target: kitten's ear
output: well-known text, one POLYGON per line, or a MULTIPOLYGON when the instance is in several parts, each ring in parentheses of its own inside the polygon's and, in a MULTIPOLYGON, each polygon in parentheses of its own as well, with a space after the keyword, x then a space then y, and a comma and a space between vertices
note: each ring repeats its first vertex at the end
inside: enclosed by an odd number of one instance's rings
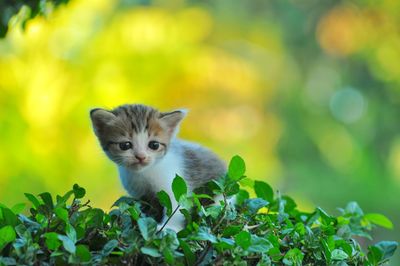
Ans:
POLYGON ((178 126, 182 120, 186 115, 187 114, 187 110, 181 109, 182 110, 177 110, 170 112, 162 113, 160 114, 160 118, 161 122, 165 124, 168 128, 170 133, 174 136, 177 132, 179 127, 178 126))
POLYGON ((112 112, 99 108, 95 108, 90 111, 90 115, 94 131, 95 131, 96 135, 98 135, 101 133, 105 126, 112 124, 115 121, 116 117, 112 112))

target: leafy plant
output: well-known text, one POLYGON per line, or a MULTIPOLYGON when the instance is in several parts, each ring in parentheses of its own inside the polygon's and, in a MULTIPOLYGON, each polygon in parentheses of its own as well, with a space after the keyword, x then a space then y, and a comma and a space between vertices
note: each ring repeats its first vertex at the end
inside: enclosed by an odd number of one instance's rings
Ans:
POLYGON ((16 19, 21 21, 24 26, 26 21, 34 17, 39 14, 41 15, 45 15, 52 11, 53 8, 61 4, 64 4, 68 2, 68 0, 15 0, 11 1, 9 0, 0 1, 0 38, 4 37, 8 29, 9 20, 15 15, 17 15, 16 19))
POLYGON ((226 176, 207 185, 212 194, 222 196, 221 201, 211 205, 202 205, 202 199, 211 199, 210 195, 206 194, 189 193, 183 178, 177 176, 172 185, 174 196, 179 203, 178 209, 172 210, 171 200, 166 192, 162 191, 158 193, 160 204, 166 208, 166 212, 171 218, 178 210, 185 215, 187 225, 182 231, 176 232, 156 223, 155 219, 143 215, 140 210, 144 203, 128 197, 123 197, 115 202, 111 211, 107 213, 100 209, 91 207, 88 201, 82 201, 86 189, 76 185, 62 197, 58 195, 54 198, 47 192, 37 195, 25 194, 31 205, 28 216, 21 214, 26 204, 18 204, 10 208, 0 205, 0 265, 50 265, 54 264, 107 265, 125 264, 130 265, 157 265, 161 264, 178 265, 359 265, 379 265, 387 262, 394 253, 398 244, 392 241, 383 241, 369 247, 365 252, 354 237, 361 237, 371 239, 370 232, 376 225, 391 229, 393 225, 384 215, 373 213, 365 215, 355 201, 340 210, 340 215, 335 217, 318 207, 314 212, 308 213, 298 210, 295 201, 289 197, 275 193, 267 183, 254 180, 253 187, 257 198, 250 198, 244 187, 251 183, 245 177, 245 163, 238 155, 231 160, 226 176))

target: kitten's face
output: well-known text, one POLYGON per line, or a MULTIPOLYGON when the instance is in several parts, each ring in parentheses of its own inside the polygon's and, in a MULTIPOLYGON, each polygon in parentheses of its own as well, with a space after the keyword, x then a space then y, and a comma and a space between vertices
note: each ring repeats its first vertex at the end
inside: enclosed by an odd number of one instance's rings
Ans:
POLYGON ((185 115, 183 111, 179 110, 166 113, 161 113, 155 109, 142 105, 124 105, 109 111, 102 109, 93 109, 90 114, 95 133, 98 138, 103 149, 109 158, 117 164, 128 168, 135 171, 141 171, 151 166, 164 157, 167 152, 170 141, 175 134, 179 124, 185 115))

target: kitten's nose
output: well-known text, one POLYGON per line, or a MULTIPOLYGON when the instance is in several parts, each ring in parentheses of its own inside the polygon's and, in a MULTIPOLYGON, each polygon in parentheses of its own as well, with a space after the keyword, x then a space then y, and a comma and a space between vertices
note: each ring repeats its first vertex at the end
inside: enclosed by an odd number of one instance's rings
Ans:
POLYGON ((146 156, 142 154, 139 154, 135 155, 136 158, 139 162, 143 162, 146 158, 146 156))

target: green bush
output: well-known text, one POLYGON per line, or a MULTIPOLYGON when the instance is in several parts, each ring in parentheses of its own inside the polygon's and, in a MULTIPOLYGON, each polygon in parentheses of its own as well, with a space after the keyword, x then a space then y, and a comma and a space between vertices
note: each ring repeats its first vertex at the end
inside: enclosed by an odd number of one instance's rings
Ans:
MULTIPOLYGON (((387 262, 394 253, 398 244, 391 241, 383 241, 368 247, 368 251, 363 251, 354 236, 371 239, 369 232, 376 225, 392 228, 392 224, 385 216, 378 214, 365 214, 355 202, 349 203, 336 218, 320 208, 311 213, 299 211, 291 198, 274 192, 268 184, 260 181, 252 182, 244 178, 245 164, 239 156, 234 156, 230 163, 228 173, 225 177, 208 184, 208 190, 223 196, 219 204, 204 206, 200 202, 211 197, 206 194, 188 193, 186 185, 182 178, 177 176, 172 185, 175 198, 180 202, 179 211, 185 215, 187 224, 186 228, 178 233, 157 224, 153 218, 144 216, 139 209, 144 203, 125 196, 115 202, 111 211, 107 213, 100 209, 90 207, 89 202, 83 201, 85 189, 76 185, 63 196, 52 197, 48 191, 37 196, 25 194, 32 205, 29 216, 22 214, 25 204, 18 204, 11 208, 1 205, 0 210, 0 265, 47 265, 51 264, 114 265, 122 264, 133 265, 230 265, 378 265, 387 262), (248 192, 241 188, 253 185, 257 198, 250 198, 248 192), (235 195, 235 205, 228 200, 235 195)), ((159 192, 158 196, 168 215, 172 216, 177 210, 171 210, 171 200, 166 192, 159 192)))

